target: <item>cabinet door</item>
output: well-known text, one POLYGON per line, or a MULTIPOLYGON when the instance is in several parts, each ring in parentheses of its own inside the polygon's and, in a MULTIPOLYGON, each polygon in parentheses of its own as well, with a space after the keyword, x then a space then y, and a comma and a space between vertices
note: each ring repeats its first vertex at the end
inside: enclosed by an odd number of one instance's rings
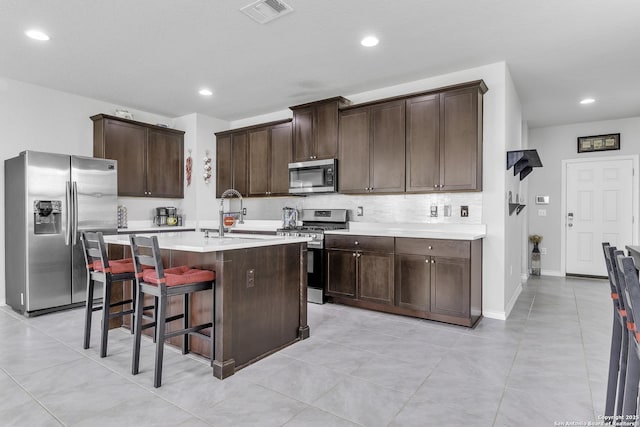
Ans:
POLYGON ((394 274, 396 294, 396 304, 400 307, 424 312, 428 312, 430 308, 430 302, 431 258, 423 255, 402 254, 395 256, 395 274, 394 274))
POLYGON ((146 128, 134 124, 106 119, 104 125, 104 158, 118 160, 118 196, 146 196, 146 164, 145 160, 146 128))
POLYGON ((357 286, 359 299, 381 304, 394 304, 394 285, 393 281, 394 261, 393 255, 389 254, 384 254, 364 252, 358 254, 358 277, 357 286))
POLYGON ((233 133, 231 139, 231 150, 232 156, 231 160, 232 164, 232 178, 231 186, 226 188, 234 188, 244 196, 248 196, 248 187, 247 183, 248 179, 247 158, 248 149, 247 132, 233 133))
POLYGON ((291 159, 292 137, 292 127, 291 123, 286 123, 281 125, 273 126, 270 131, 271 135, 270 146, 270 195, 288 195, 288 165, 291 159))
POLYGON ((332 102, 316 106, 316 120, 314 124, 315 134, 315 159, 331 159, 337 157, 338 137, 338 106, 336 102, 332 102))
POLYGON ((469 317, 470 311, 470 261, 467 259, 443 257, 433 257, 434 262, 431 266, 431 312, 436 313, 465 318, 469 317))
POLYGON ((148 129, 147 156, 147 195, 154 197, 179 198, 184 197, 183 171, 183 135, 163 131, 154 129, 148 129))
POLYGON ((440 182, 440 156, 439 143, 440 139, 439 126, 440 119, 439 94, 407 99, 406 105, 406 192, 419 192, 436 190, 440 182))
POLYGON ((263 196, 268 194, 269 188, 269 129, 259 129, 248 132, 249 156, 249 196, 263 196))
POLYGON ((478 88, 473 88, 441 93, 440 164, 440 190, 481 190, 482 133, 481 124, 479 127, 478 118, 482 116, 478 103, 478 88))
POLYGON ((371 108, 371 145, 370 168, 370 191, 387 193, 392 192, 403 192, 405 187, 405 101, 396 101, 378 105, 371 108))
POLYGON ((355 298, 356 294, 356 259, 355 252, 338 250, 326 250, 326 265, 327 295, 331 296, 348 297, 355 298))
MULTIPOLYGON (((223 192, 227 189, 232 188, 233 177, 232 176, 232 156, 231 135, 226 135, 216 137, 216 197, 220 198, 223 192)), ((200 162, 194 160, 192 179, 198 179, 200 170, 197 168, 200 162)))
POLYGON ((339 150, 340 154, 338 164, 339 173, 338 177, 339 189, 340 193, 362 193, 367 192, 369 185, 369 172, 370 116, 368 107, 341 112, 340 116, 339 135, 339 150))
POLYGON ((298 162, 310 160, 314 157, 314 152, 313 148, 314 142, 314 132, 313 125, 314 109, 310 107, 308 108, 298 109, 294 110, 294 116, 293 120, 294 128, 294 132, 293 161, 298 162))

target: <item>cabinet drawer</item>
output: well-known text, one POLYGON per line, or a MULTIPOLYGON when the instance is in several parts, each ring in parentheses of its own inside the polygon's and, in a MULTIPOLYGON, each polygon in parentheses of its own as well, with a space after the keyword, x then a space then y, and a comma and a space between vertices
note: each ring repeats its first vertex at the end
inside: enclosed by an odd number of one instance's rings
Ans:
POLYGON ((389 253, 393 253, 394 249, 394 237, 363 236, 357 235, 325 235, 325 248, 331 248, 356 251, 354 250, 389 253))
POLYGON ((470 258, 470 241, 435 239, 407 238, 396 238, 396 253, 403 254, 412 254, 432 256, 437 256, 461 258, 470 258))

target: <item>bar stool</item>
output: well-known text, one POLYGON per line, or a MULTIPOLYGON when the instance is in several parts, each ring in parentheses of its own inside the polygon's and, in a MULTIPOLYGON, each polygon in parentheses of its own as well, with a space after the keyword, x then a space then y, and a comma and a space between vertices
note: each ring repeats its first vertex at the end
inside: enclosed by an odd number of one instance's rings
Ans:
POLYGON ((602 243, 609 280, 614 311, 608 380, 605 409, 605 420, 613 420, 614 415, 619 416, 622 412, 624 397, 629 336, 627 330, 627 315, 619 287, 618 282, 617 266, 615 264, 615 252, 618 250, 607 242, 602 243))
POLYGON ((100 357, 105 357, 107 353, 107 348, 110 319, 122 317, 134 313, 135 297, 117 302, 111 302, 112 288, 113 283, 131 280, 135 280, 135 271, 132 259, 112 260, 108 259, 105 243, 101 232, 81 232, 81 239, 85 257, 87 272, 87 293, 85 307, 84 349, 88 349, 90 345, 90 340, 92 317, 92 312, 102 310, 101 338, 100 347, 100 357), (95 282, 103 283, 103 299, 101 305, 93 305, 95 282), (120 311, 112 313, 110 309, 116 307, 122 307, 120 311), (131 309, 124 309, 125 304, 133 304, 131 309))
POLYGON ((214 358, 213 313, 211 322, 193 326, 189 326, 189 295, 198 291, 212 290, 215 278, 215 272, 208 270, 200 270, 182 266, 164 269, 156 236, 146 237, 131 235, 130 239, 135 271, 136 285, 136 297, 134 347, 132 365, 132 374, 136 375, 139 371, 140 350, 142 330, 148 327, 155 327, 155 348, 154 388, 161 386, 164 345, 165 340, 172 337, 182 335, 182 354, 189 353, 189 343, 188 336, 192 334, 200 336, 210 341, 211 349, 211 362, 214 358), (183 295, 183 313, 170 317, 166 316, 168 297, 183 295), (144 295, 151 295, 156 299, 157 316, 151 317, 144 315, 144 295), (183 318, 183 328, 172 332, 166 332, 166 324, 183 318), (211 336, 205 335, 201 331, 211 327, 211 336), (152 321, 146 325, 142 325, 143 318, 152 321), (143 266, 148 266, 156 268, 143 270, 143 266))
POLYGON ((640 318, 640 284, 638 278, 638 272, 632 257, 624 257, 622 251, 617 251, 621 253, 616 255, 616 265, 622 280, 624 280, 624 290, 628 319, 628 327, 630 335, 629 340, 629 347, 623 409, 622 414, 624 417, 637 414, 640 377, 640 333, 635 326, 634 320, 629 320, 629 314, 634 318, 640 318))

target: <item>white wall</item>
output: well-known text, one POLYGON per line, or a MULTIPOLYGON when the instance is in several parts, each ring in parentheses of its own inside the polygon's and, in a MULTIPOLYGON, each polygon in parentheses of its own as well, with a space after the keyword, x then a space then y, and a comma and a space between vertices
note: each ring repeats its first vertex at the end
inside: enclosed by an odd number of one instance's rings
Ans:
MULTIPOLYGON (((526 226, 524 213, 509 215, 508 205, 502 210, 505 217, 505 259, 504 300, 506 315, 510 312, 522 289, 521 283, 522 279, 522 253, 524 249, 522 229, 526 226)), ((506 78, 506 116, 505 120, 506 128, 506 151, 522 149, 523 145, 522 137, 523 133, 522 128, 523 124, 522 111, 518 95, 507 67, 506 78)), ((503 156, 503 171, 505 175, 507 204, 508 202, 508 193, 511 192, 513 200, 524 198, 526 189, 524 181, 520 181, 519 176, 513 176, 513 168, 506 171, 506 156, 503 156)))
POLYGON ((640 117, 622 119, 573 124, 569 125, 530 129, 528 142, 530 147, 537 149, 543 164, 543 168, 534 170, 528 177, 529 183, 528 208, 531 207, 529 214, 529 233, 542 235, 543 239, 540 247, 547 249, 547 255, 541 255, 542 274, 563 275, 565 271, 561 271, 561 235, 564 231, 562 224, 561 199, 561 186, 562 160, 571 159, 578 159, 599 158, 619 155, 640 154, 640 117), (621 133, 621 150, 577 154, 577 137, 611 133, 621 133), (545 206, 535 206, 535 195, 550 195, 550 204, 545 206), (547 216, 538 216, 537 208, 546 208, 547 216))

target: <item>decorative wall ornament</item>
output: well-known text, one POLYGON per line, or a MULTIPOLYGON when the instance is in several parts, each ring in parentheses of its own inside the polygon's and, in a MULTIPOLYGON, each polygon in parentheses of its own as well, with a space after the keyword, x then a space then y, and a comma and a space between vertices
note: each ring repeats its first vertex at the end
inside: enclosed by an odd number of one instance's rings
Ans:
POLYGON ((211 176, 212 176, 211 171, 212 170, 211 163, 212 159, 211 158, 208 149, 205 153, 205 156, 203 160, 204 164, 203 167, 204 171, 203 176, 205 184, 209 184, 211 176))
POLYGON ((185 161, 186 165, 186 176, 187 186, 191 186, 192 172, 192 157, 191 155, 192 151, 190 148, 188 151, 188 156, 185 161))
POLYGON ((577 153, 598 151, 615 150, 620 150, 620 133, 615 133, 613 134, 577 137, 577 153))

